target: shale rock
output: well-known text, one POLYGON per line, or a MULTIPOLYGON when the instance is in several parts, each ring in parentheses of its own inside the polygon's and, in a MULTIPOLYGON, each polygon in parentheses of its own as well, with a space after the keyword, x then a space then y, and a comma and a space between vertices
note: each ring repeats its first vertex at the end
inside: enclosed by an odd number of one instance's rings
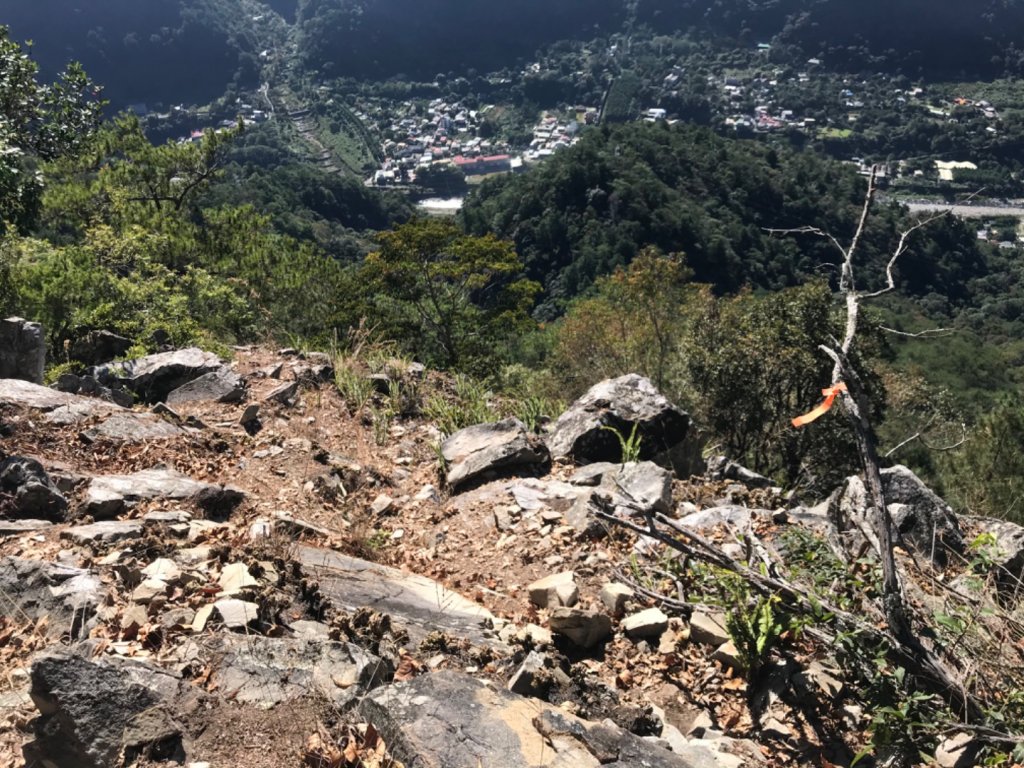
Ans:
POLYGON ((150 469, 127 475, 110 475, 97 477, 91 480, 87 489, 83 510, 97 519, 109 519, 119 515, 138 502, 151 499, 192 500, 209 512, 229 512, 243 500, 244 494, 237 489, 200 482, 174 471, 163 469, 150 469))
POLYGON ((29 458, 13 456, 0 461, 0 490, 13 494, 13 509, 15 516, 23 518, 45 519, 55 521, 63 521, 68 505, 66 499, 38 461, 29 458))
POLYGON ((0 321, 0 379, 17 379, 42 384, 45 366, 46 348, 42 325, 14 317, 0 321))
POLYGON ((188 402, 201 401, 224 403, 235 403, 241 401, 245 392, 245 388, 241 378, 227 367, 222 367, 216 371, 205 374, 177 388, 168 394, 166 401, 170 406, 188 402))
POLYGON ((444 441, 441 450, 448 467, 447 481, 453 488, 486 477, 516 471, 531 471, 543 466, 549 459, 547 449, 529 435, 525 425, 517 419, 507 419, 500 422, 473 426, 457 432, 444 441))
POLYGON ((593 387, 560 416, 551 429, 546 443, 555 459, 571 459, 581 464, 619 461, 623 458, 620 437, 628 439, 635 425, 640 443, 640 458, 652 460, 688 475, 700 462, 696 453, 687 443, 691 430, 691 421, 688 415, 660 394, 649 379, 635 374, 603 381, 593 387))
POLYGON ((113 380, 135 393, 143 402, 152 403, 164 401, 170 392, 206 374, 219 370, 222 366, 221 358, 197 348, 188 348, 148 356, 134 360, 104 365, 93 371, 102 384, 113 380))

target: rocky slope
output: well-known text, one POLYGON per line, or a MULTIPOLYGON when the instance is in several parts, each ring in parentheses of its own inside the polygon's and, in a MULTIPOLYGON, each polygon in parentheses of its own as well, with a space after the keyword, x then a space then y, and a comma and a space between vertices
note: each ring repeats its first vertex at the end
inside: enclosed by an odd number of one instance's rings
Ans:
MULTIPOLYGON (((764 479, 722 460, 703 477, 680 481, 698 463, 687 417, 636 376, 602 383, 538 437, 513 419, 442 438, 435 426, 415 416, 375 430, 366 412, 341 399, 327 355, 239 348, 230 364, 199 350, 172 351, 133 363, 101 366, 54 389, 16 379, 0 379, 0 696, 0 762, 6 765, 107 766, 429 766, 434 767, 847 765, 866 739, 866 710, 830 648, 807 635, 787 637, 754 668, 735 645, 724 605, 679 592, 666 602, 653 569, 672 569, 667 551, 596 514, 634 522, 649 514, 668 515, 734 559, 749 559, 751 542, 782 542, 788 529, 852 538, 859 529, 856 480, 818 509, 797 507, 764 479), (624 429, 636 423, 643 441, 637 463, 607 463, 619 440, 602 425, 624 429)), ((964 571, 965 525, 905 470, 896 468, 887 481, 909 555, 922 563, 942 550, 946 581, 964 571)), ((999 544, 992 566, 1008 595, 1024 567, 1024 530, 1004 524, 989 526, 999 544)), ((441 391, 445 382, 414 367, 390 374, 441 391)), ((923 578, 913 597, 923 603, 944 596, 923 578)), ((974 754, 966 742, 943 753, 949 766, 974 754)), ((1020 642, 1002 649, 1020 667, 1020 642)))

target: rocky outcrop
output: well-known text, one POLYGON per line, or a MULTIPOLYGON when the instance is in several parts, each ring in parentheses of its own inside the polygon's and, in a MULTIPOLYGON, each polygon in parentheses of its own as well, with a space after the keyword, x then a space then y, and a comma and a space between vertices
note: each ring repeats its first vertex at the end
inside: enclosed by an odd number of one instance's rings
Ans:
POLYGON ((45 369, 46 347, 42 325, 15 317, 0 321, 0 378, 24 380, 38 384, 42 383, 45 369))
POLYGON ((46 420, 52 423, 63 424, 75 423, 89 418, 124 411, 121 407, 112 403, 62 392, 36 384, 16 379, 0 379, 0 404, 38 411, 46 414, 46 420))
POLYGON ((671 752, 608 723, 591 724, 546 704, 491 687, 465 674, 445 671, 379 689, 360 702, 359 713, 382 734, 394 757, 405 764, 431 768, 486 765, 490 768, 534 768, 541 765, 564 768, 638 768, 689 768, 689 763, 671 752))
POLYGON ((316 579, 323 594, 342 610, 352 611, 364 606, 392 616, 408 633, 412 643, 417 644, 430 634, 438 631, 482 645, 500 648, 504 645, 489 628, 494 626, 495 618, 487 609, 445 588, 431 579, 315 547, 301 546, 295 550, 295 557, 316 579))
POLYGON ((948 552, 962 553, 964 549, 963 535, 958 521, 951 507, 929 488, 907 467, 899 465, 881 471, 885 500, 901 538, 910 548, 940 564, 945 564, 948 552))
MULTIPOLYGON (((33 459, 14 456, 0 462, 0 490, 13 495, 11 510, 14 517, 42 519, 57 521, 63 520, 69 503, 40 463, 33 459)), ((4 506, 0 503, 0 512, 4 506)))
POLYGON ((196 401, 203 401, 223 403, 236 403, 241 401, 245 392, 245 388, 241 378, 228 368, 224 367, 203 375, 175 389, 168 394, 166 400, 167 404, 172 405, 196 401))
POLYGON ((119 515, 138 502, 152 499, 191 500, 208 512, 221 514, 228 513, 245 498, 241 491, 229 487, 200 482, 174 471, 165 469, 150 469, 126 475, 110 475, 93 478, 87 487, 83 504, 83 512, 97 519, 109 519, 119 515))
POLYGON ((71 345, 69 352, 71 358, 87 366, 95 366, 103 364, 125 355, 132 346, 132 340, 105 330, 98 330, 89 332, 75 340, 71 345))
MULTIPOLYGON (((963 536, 957 519, 951 508, 906 467, 898 465, 881 471, 885 502, 899 536, 905 546, 920 555, 928 558, 939 567, 945 566, 950 552, 960 554, 964 549, 963 536)), ((874 537, 874 522, 870 518, 864 484, 860 477, 854 476, 847 479, 843 486, 836 491, 829 503, 829 516, 838 531, 848 537, 867 537, 877 549, 877 542, 874 537)))
POLYGON ((36 739, 26 751, 41 764, 55 764, 65 768, 105 768, 117 764, 122 753, 132 761, 144 747, 150 755, 183 762, 182 728, 167 704, 178 692, 180 680, 166 671, 148 664, 120 659, 92 660, 83 653, 60 650, 43 653, 32 664, 30 694, 40 713, 36 739))
POLYGON ((457 432, 444 441, 441 450, 448 467, 446 477, 448 484, 454 488, 486 478, 491 479, 499 474, 534 471, 548 462, 548 452, 542 443, 530 436, 524 424, 516 419, 507 419, 500 422, 473 426, 457 432))
POLYGON ((172 391, 206 374, 219 370, 223 363, 217 355, 195 348, 188 348, 148 356, 133 360, 108 364, 94 369, 93 373, 101 383, 116 382, 137 395, 142 402, 153 403, 164 401, 172 391))
POLYGON ((0 593, 4 600, 3 614, 34 619, 47 618, 47 631, 59 637, 65 633, 73 639, 87 635, 94 625, 97 608, 106 601, 107 589, 96 574, 87 569, 12 557, 0 558, 0 593))
POLYGON ((576 472, 570 479, 570 483, 579 488, 580 493, 572 506, 565 513, 566 521, 578 531, 593 536, 601 536, 606 532, 607 523, 594 516, 594 511, 602 511, 622 518, 659 512, 668 514, 672 509, 672 476, 669 471, 652 462, 647 461, 622 464, 598 463, 586 466, 576 472))
POLYGON ((581 464, 622 461, 623 453, 620 437, 627 440, 636 426, 641 459, 653 460, 686 476, 699 465, 699 455, 687 441, 692 439, 690 417, 658 392, 650 380, 635 373, 601 382, 593 387, 557 419, 548 436, 547 443, 553 457, 557 459, 571 459, 581 464))

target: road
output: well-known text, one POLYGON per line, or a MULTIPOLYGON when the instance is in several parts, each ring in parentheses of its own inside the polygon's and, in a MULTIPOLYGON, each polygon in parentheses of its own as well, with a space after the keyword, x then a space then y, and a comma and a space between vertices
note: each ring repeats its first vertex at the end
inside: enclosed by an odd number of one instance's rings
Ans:
POLYGON ((912 213, 935 213, 951 209, 954 215, 964 218, 991 218, 1008 217, 1024 219, 1024 207, 1010 206, 1005 207, 989 205, 955 205, 951 206, 933 203, 905 203, 912 213))

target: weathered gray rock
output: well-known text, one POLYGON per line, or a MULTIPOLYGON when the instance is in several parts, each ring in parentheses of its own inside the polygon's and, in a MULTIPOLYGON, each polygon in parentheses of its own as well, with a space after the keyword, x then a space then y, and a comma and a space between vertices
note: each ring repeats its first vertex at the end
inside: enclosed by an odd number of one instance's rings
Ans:
POLYGON ((690 641, 713 646, 720 646, 729 641, 730 636, 726 628, 726 619, 724 613, 716 612, 712 613, 704 610, 696 609, 691 616, 689 625, 690 631, 690 641))
POLYGON ((61 532, 61 538, 66 539, 80 545, 108 544, 116 542, 141 538, 143 534, 143 523, 136 521, 112 521, 108 520, 80 526, 75 526, 61 532))
POLYGON ((560 416, 551 429, 547 443, 553 457, 557 459, 570 458, 581 464, 622 461, 622 447, 619 437, 628 438, 636 424, 640 447, 640 458, 653 460, 664 466, 675 468, 680 474, 687 475, 700 464, 698 452, 687 444, 691 429, 691 421, 688 415, 660 394, 649 379, 635 374, 603 381, 593 387, 560 416))
POLYGON ((935 756, 935 764, 940 768, 973 768, 977 765, 977 761, 984 744, 968 733, 959 733, 942 741, 936 750, 935 756))
POLYGON ((555 609, 549 619, 549 627, 553 633, 564 636, 581 648, 591 648, 609 637, 612 633, 612 626, 610 616, 596 611, 565 607, 555 609))
POLYGON ((101 383, 115 381, 136 394, 143 402, 154 403, 166 400, 169 393, 203 375, 221 369, 222 362, 217 355, 195 348, 188 348, 148 356, 134 360, 108 364, 94 369, 94 374, 101 383))
POLYGON ((658 512, 667 513, 672 510, 672 476, 670 472, 650 461, 616 464, 600 462, 585 467, 572 476, 569 481, 582 489, 574 503, 565 513, 566 521, 581 533, 594 537, 602 536, 606 531, 607 523, 595 517, 594 512, 600 510, 625 518, 658 512))
POLYGON ((171 405, 197 401, 206 401, 222 403, 236 403, 241 401, 245 393, 245 387, 242 378, 225 366, 215 371, 203 375, 173 390, 167 395, 166 402, 171 405))
POLYGON ((38 384, 42 383, 45 369, 46 349, 44 333, 41 324, 26 321, 22 318, 12 317, 0 321, 0 378, 24 380, 38 384))
POLYGON ((124 411, 112 414, 96 426, 83 432, 80 437, 87 442, 102 440, 123 443, 136 443, 177 438, 186 434, 183 429, 170 421, 160 418, 154 414, 124 411))
POLYGON ((262 398, 264 402, 276 402, 286 405, 297 396, 299 385, 298 381, 293 381, 281 385, 275 388, 262 398))
POLYGON ((127 475, 110 475, 93 478, 86 489, 83 511, 97 519, 106 519, 118 516, 138 502, 152 499, 191 500, 209 512, 221 513, 229 512, 245 498, 243 492, 233 488, 196 481, 175 471, 164 469, 150 469, 127 475))
POLYGON ((603 585, 600 594, 600 600, 607 610, 614 616, 621 616, 627 603, 634 595, 634 591, 629 587, 620 583, 614 582, 603 585))
POLYGON ((455 433, 442 443, 441 451, 448 466, 447 481, 453 488, 488 476, 517 471, 531 471, 543 466, 549 459, 547 450, 544 445, 530 436, 524 424, 516 419, 507 419, 500 422, 473 426, 455 433))
POLYGON ((70 348, 70 357, 75 360, 87 366, 95 366, 108 362, 125 355, 132 346, 132 340, 105 330, 99 330, 89 332, 74 341, 70 348))
POLYGON ((600 765, 616 768, 689 768, 683 759, 612 725, 586 723, 549 705, 488 686, 466 674, 444 671, 378 689, 363 699, 358 712, 380 732, 396 760, 423 768, 472 768, 482 764, 490 768, 535 768, 542 765, 554 768, 596 768, 600 765))
POLYGON ((0 379, 0 403, 7 405, 43 412, 47 421, 59 424, 73 424, 88 418, 124 411, 121 407, 112 403, 57 391, 53 389, 29 382, 15 379, 0 379))
POLYGON ((215 612, 226 627, 230 629, 242 631, 254 624, 259 619, 259 606, 255 603, 233 598, 225 598, 214 603, 215 612))
POLYGON ((416 645, 432 632, 441 631, 454 637, 465 639, 476 645, 484 645, 502 650, 508 649, 488 628, 494 625, 494 616, 485 608, 447 589, 431 579, 343 555, 335 551, 305 546, 297 546, 294 556, 319 584, 322 592, 339 609, 352 612, 363 606, 390 615, 394 622, 409 633, 411 644, 416 645))
POLYGON ((26 616, 33 619, 48 617, 47 631, 58 637, 68 632, 72 638, 85 637, 94 625, 97 607, 106 601, 107 591, 97 575, 88 570, 34 560, 6 557, 0 559, 0 589, 4 602, 3 612, 9 615, 26 616))
POLYGON ((160 668, 140 662, 118 659, 94 660, 67 650, 47 651, 33 661, 31 672, 31 698, 40 712, 35 741, 25 751, 34 758, 67 768, 105 768, 120 763, 119 757, 123 749, 129 759, 144 747, 183 763, 182 729, 167 703, 178 693, 179 680, 160 668))
MULTIPOLYGON (((942 567, 948 562, 948 552, 962 553, 964 549, 963 535, 953 510, 906 467, 899 465, 881 471, 885 502, 903 544, 909 549, 932 560, 936 565, 942 567)), ((853 475, 834 494, 829 503, 829 516, 840 533, 848 532, 855 537, 867 532, 873 539, 874 523, 868 514, 865 488, 862 479, 853 475)))
POLYGON ((902 507, 893 511, 893 520, 904 542, 918 553, 931 557, 936 563, 945 564, 947 551, 959 553, 964 551, 963 536, 957 519, 951 507, 926 486, 914 473, 905 466, 898 465, 881 471, 886 504, 891 505, 898 504, 902 507))
POLYGON ((668 627, 668 616, 658 608, 650 608, 622 619, 621 626, 627 636, 633 639, 660 637, 668 627))
POLYGON ((541 608, 570 607, 576 604, 579 598, 579 592, 575 580, 575 575, 571 570, 542 578, 530 584, 528 590, 530 601, 535 605, 541 608))
POLYGON ((509 680, 507 686, 508 690, 519 695, 540 698, 544 698, 554 682, 551 672, 547 667, 547 657, 532 650, 509 680))
POLYGON ((53 387, 62 392, 97 397, 114 403, 122 407, 129 408, 133 405, 134 399, 130 392, 120 389, 112 388, 102 385, 98 380, 91 376, 80 376, 69 372, 61 375, 53 387))
POLYGON ((27 519, 9 520, 4 519, 0 521, 0 538, 45 530, 49 528, 53 527, 53 523, 46 520, 27 519))
POLYGON ((211 676, 211 680, 224 697, 239 703, 268 707, 317 694, 336 707, 345 707, 357 697, 391 679, 395 670, 389 663, 354 645, 330 641, 320 637, 303 637, 280 639, 258 636, 218 635, 214 640, 204 640, 204 645, 211 642, 220 660, 211 676))
POLYGON ((12 511, 16 517, 27 518, 41 518, 54 521, 63 521, 68 507, 67 500, 39 462, 29 458, 13 456, 0 461, 0 489, 13 495, 12 511))

